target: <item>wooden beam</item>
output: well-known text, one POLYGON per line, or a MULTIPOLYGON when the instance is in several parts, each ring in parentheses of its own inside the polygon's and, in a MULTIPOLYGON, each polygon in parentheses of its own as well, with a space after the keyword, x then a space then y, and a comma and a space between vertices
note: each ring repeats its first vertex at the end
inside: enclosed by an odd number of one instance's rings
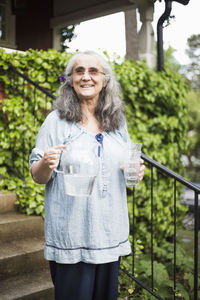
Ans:
POLYGON ((117 12, 135 8, 136 6, 136 2, 138 1, 130 0, 113 0, 111 1, 106 1, 100 4, 99 4, 82 9, 74 11, 70 11, 66 14, 61 16, 54 17, 50 19, 50 24, 51 28, 59 27, 69 25, 71 25, 85 21, 95 18, 100 17, 117 12))

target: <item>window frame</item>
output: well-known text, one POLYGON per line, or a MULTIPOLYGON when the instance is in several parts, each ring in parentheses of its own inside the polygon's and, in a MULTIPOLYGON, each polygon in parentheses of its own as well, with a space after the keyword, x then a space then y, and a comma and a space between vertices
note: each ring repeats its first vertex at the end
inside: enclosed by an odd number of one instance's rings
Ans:
POLYGON ((16 23, 16 18, 13 14, 12 16, 11 5, 11 0, 6 0, 5 13, 5 39, 0 39, 0 47, 5 47, 9 48, 16 49, 16 39, 15 35, 16 23))

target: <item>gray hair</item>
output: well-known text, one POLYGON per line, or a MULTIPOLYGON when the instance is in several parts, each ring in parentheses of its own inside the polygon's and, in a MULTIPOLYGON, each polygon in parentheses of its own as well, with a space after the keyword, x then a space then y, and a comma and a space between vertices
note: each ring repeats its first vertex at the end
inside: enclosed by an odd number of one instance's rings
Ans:
POLYGON ((77 95, 72 86, 72 73, 74 65, 77 59, 81 55, 90 55, 96 57, 100 63, 105 73, 104 78, 104 86, 100 92, 98 101, 97 105, 95 109, 95 116, 99 122, 102 129, 106 131, 111 131, 119 128, 124 120, 124 106, 122 101, 120 98, 120 87, 110 66, 103 57, 95 52, 91 51, 86 51, 82 52, 78 52, 70 59, 65 71, 66 80, 60 89, 60 96, 56 100, 54 104, 54 108, 58 110, 60 114, 60 118, 65 119, 72 122, 80 122, 82 118, 81 104, 79 99, 77 95))

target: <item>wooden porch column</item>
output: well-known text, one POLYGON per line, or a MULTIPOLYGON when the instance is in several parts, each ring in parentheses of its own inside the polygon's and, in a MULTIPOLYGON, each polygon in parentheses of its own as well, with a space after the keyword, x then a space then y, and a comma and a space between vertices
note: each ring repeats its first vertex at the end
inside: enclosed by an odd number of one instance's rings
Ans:
POLYGON ((154 68, 156 63, 155 59, 154 48, 155 48, 154 31, 152 25, 154 10, 154 1, 152 0, 152 2, 148 0, 142 0, 138 1, 138 6, 140 17, 140 21, 142 22, 142 26, 138 34, 139 46, 139 59, 143 60, 144 59, 145 59, 149 67, 154 68))
POLYGON ((135 60, 137 60, 139 59, 138 54, 138 43, 137 28, 136 9, 132 9, 132 10, 125 11, 125 23, 126 41, 126 59, 131 58, 135 60))

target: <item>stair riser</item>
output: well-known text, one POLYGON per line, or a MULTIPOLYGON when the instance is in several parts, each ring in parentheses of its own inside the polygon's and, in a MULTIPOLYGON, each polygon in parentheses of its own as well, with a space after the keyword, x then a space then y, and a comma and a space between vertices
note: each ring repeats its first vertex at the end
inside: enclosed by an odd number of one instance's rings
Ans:
POLYGON ((0 280, 2 280, 15 275, 20 274, 28 273, 36 271, 40 269, 47 268, 48 263, 44 258, 44 253, 43 249, 30 253, 28 253, 8 258, 2 259, 0 261, 0 280))
POLYGON ((54 289, 55 288, 51 287, 46 289, 33 293, 28 294, 30 295, 18 296, 13 293, 6 295, 7 296, 1 295, 0 298, 2 300, 35 300, 54 300, 54 289))
POLYGON ((0 300, 23 300, 54 300, 54 290, 52 281, 50 275, 49 267, 42 271, 40 270, 35 273, 33 272, 15 276, 10 277, 0 282, 0 300))
POLYGON ((28 295, 21 297, 13 298, 13 300, 54 300, 54 288, 48 288, 50 289, 43 290, 33 294, 28 295))
POLYGON ((37 218, 35 219, 20 220, 3 224, 0 224, 0 241, 7 242, 9 242, 13 240, 23 239, 27 237, 43 237, 44 235, 44 224, 42 218, 40 219, 37 218))
POLYGON ((2 213, 14 211, 16 210, 16 207, 14 203, 15 203, 16 199, 16 194, 12 193, 8 194, 3 194, 5 193, 0 192, 0 213, 2 213))

